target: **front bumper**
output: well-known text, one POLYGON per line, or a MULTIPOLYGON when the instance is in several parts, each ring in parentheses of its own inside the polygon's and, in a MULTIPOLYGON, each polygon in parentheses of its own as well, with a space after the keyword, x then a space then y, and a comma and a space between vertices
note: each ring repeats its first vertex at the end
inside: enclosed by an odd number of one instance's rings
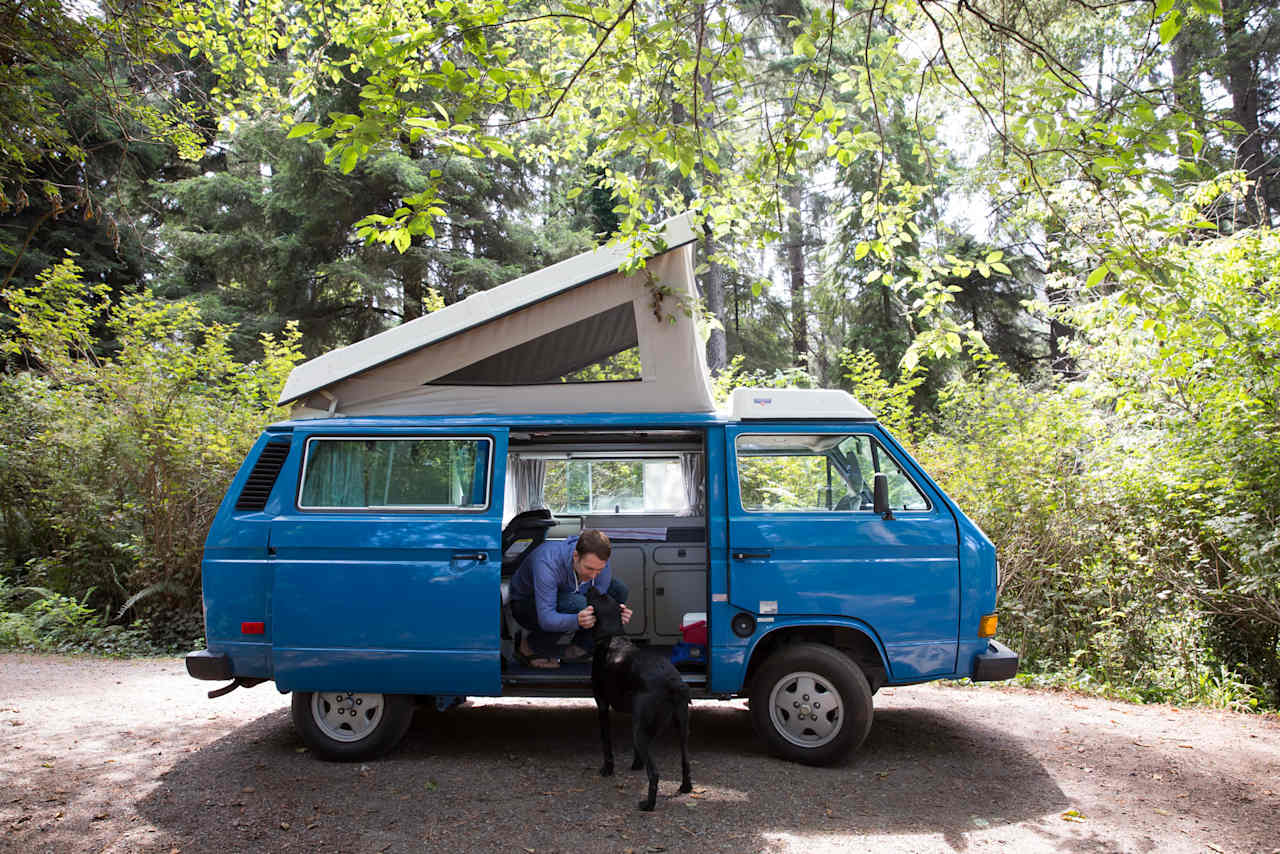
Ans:
POLYGON ((972 681, 997 681, 1010 679, 1017 674, 1019 658, 1017 654, 1006 646, 994 640, 989 640, 987 652, 975 655, 972 676, 972 681))
POLYGON ((206 649, 190 653, 185 657, 186 667, 190 676, 200 680, 221 681, 232 679, 234 675, 230 657, 225 654, 215 654, 206 649))

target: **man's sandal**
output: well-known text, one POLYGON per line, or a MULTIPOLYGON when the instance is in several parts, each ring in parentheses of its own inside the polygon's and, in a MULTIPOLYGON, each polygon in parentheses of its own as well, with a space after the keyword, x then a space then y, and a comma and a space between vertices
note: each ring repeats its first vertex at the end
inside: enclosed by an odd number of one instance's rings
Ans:
POLYGON ((522 665, 538 669, 555 669, 560 667, 559 659, 537 656, 523 652, 522 648, 525 639, 523 635, 518 635, 513 644, 513 655, 522 665))

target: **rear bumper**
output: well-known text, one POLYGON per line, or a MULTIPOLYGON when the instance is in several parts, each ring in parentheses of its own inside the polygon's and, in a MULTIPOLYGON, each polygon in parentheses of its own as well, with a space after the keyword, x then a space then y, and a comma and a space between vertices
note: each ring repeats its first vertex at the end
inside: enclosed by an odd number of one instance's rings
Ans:
POLYGON ((987 651, 976 655, 974 661, 972 676, 972 681, 997 681, 1009 679, 1016 675, 1019 661, 1018 655, 1008 647, 994 640, 989 640, 987 651))
POLYGON ((215 654, 206 649, 190 653, 185 657, 186 667, 190 676, 200 680, 223 681, 233 678, 232 662, 229 656, 225 654, 215 654))

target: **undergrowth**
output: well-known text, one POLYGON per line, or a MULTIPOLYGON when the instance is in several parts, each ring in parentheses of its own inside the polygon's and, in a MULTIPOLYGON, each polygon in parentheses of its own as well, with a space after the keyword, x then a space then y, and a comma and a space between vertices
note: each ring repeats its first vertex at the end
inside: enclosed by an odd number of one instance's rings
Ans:
POLYGON ((1187 674, 1129 674, 1122 680, 1109 679, 1103 675, 1078 669, 1022 670, 1008 683, 973 683, 970 679, 955 680, 945 683, 954 686, 965 686, 1014 684, 1031 689, 1069 691, 1083 695, 1140 704, 1162 704, 1216 708, 1248 713, 1276 713, 1268 705, 1258 689, 1222 666, 1215 669, 1206 666, 1194 674, 1194 680, 1187 679, 1187 674))
POLYGON ((202 646, 201 639, 185 642, 168 639, 157 641, 146 621, 139 619, 126 624, 111 623, 106 614, 88 605, 92 589, 80 599, 40 587, 15 586, 0 574, 0 649, 32 652, 93 654, 114 657, 134 657, 177 654, 202 646))

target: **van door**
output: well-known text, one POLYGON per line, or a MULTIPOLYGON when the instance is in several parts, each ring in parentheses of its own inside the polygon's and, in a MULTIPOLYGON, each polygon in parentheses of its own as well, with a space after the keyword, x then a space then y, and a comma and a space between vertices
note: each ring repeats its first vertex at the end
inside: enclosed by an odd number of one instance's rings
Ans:
POLYGON ((292 506, 271 522, 270 541, 274 577, 272 610, 274 677, 280 690, 349 690, 355 692, 434 694, 500 694, 500 621, 501 507, 507 440, 507 430, 405 430, 325 434, 318 428, 306 435, 302 468, 292 506))
POLYGON ((848 617, 867 623, 886 646, 892 681, 911 681, 956 671, 959 595, 959 569, 955 520, 945 502, 880 437, 874 424, 857 424, 842 428, 804 424, 731 425, 726 429, 729 509, 729 600, 735 608, 753 613, 764 623, 791 617, 848 617), (871 510, 875 472, 888 475, 894 519, 885 520, 871 510))

